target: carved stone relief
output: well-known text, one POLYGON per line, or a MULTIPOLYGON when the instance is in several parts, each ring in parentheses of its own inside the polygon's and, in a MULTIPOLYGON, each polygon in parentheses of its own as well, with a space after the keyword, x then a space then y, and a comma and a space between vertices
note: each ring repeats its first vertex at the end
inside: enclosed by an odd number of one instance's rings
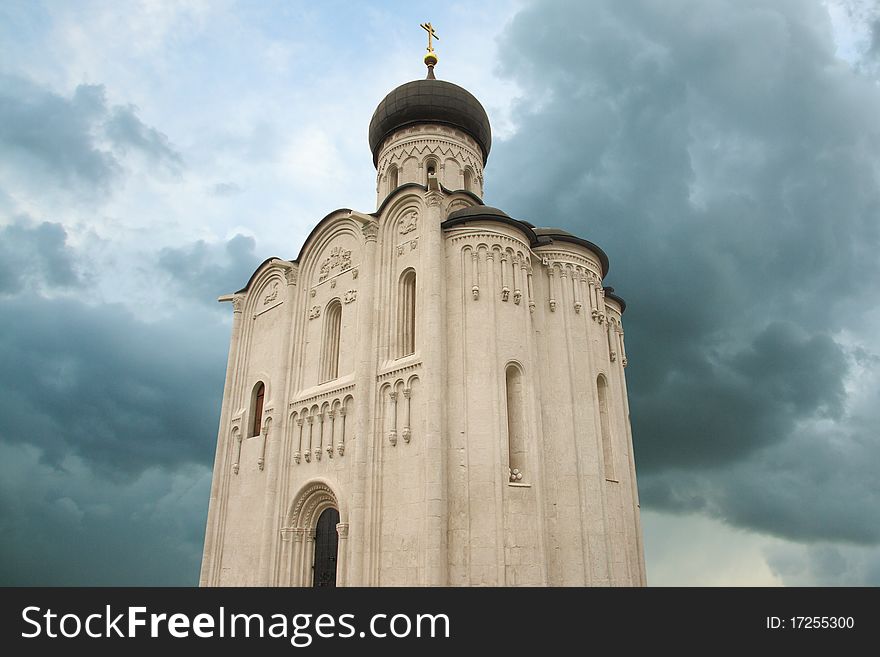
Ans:
POLYGON ((329 256, 325 259, 320 268, 319 282, 326 280, 334 270, 345 271, 351 267, 351 250, 345 249, 339 246, 335 246, 331 251, 329 256))
POLYGON ((418 215, 415 210, 410 210, 407 214, 402 217, 399 222, 399 230, 400 234, 407 234, 417 229, 418 215))

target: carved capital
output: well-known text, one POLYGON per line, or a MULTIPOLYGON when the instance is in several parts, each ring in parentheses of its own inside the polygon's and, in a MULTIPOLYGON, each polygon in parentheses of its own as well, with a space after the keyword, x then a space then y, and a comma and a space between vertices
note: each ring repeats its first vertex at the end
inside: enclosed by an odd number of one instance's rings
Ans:
POLYGON ((402 390, 404 398, 409 399, 411 395, 411 388, 407 387, 402 390))
POLYGON ((296 464, 299 464, 301 460, 301 453, 297 451, 293 453, 293 459, 296 464))
POLYGON ((555 300, 550 300, 549 303, 549 305, 551 312, 555 312, 556 307, 557 303, 555 300))
POLYGON ((362 233, 366 242, 377 242, 378 227, 378 223, 374 221, 366 224, 362 227, 362 233))
POLYGON ((579 314, 582 308, 583 304, 581 302, 576 302, 574 305, 575 312, 579 314))
POLYGON ((338 443, 337 444, 337 452, 339 456, 343 456, 344 455, 345 447, 344 443, 340 442, 338 443))
POLYGON ((296 285, 298 277, 297 269, 290 268, 285 270, 285 278, 288 285, 296 285))
POLYGON ((409 443, 411 439, 411 431, 410 427, 404 427, 402 431, 402 437, 404 441, 404 442, 409 443))
POLYGON ((519 305, 522 299, 522 293, 519 289, 514 292, 514 304, 519 305))
POLYGON ((233 309, 233 313, 242 313, 244 297, 241 295, 237 295, 232 298, 233 309))
POLYGON ((501 296, 502 300, 502 301, 507 302, 509 298, 510 291, 509 287, 506 286, 502 288, 501 296))
POLYGON ((396 446, 397 444, 397 433, 395 430, 391 430, 389 433, 388 437, 389 441, 392 446, 396 446))
POLYGON ((303 453, 303 457, 306 463, 310 463, 311 461, 311 453, 310 451, 306 451, 303 453))
POLYGON ((472 295, 474 300, 478 300, 479 298, 479 287, 475 285, 472 288, 472 295))
POLYGON ((332 445, 328 445, 326 448, 326 451, 328 455, 328 458, 332 459, 333 457, 334 449, 332 445))
POLYGON ((317 448, 314 448, 314 456, 316 461, 320 461, 321 459, 321 450, 319 447, 315 447, 317 448))
POLYGON ((340 539, 344 540, 348 538, 349 527, 349 523, 337 523, 336 528, 339 538, 340 539))

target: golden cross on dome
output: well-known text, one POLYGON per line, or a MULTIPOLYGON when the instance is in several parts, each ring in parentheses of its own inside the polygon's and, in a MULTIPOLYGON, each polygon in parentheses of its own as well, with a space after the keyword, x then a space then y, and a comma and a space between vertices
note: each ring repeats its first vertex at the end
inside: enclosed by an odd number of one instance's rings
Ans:
POLYGON ((420 25, 428 34, 428 44, 427 51, 433 53, 434 51, 432 43, 432 38, 439 40, 439 38, 435 32, 433 27, 429 21, 420 25))

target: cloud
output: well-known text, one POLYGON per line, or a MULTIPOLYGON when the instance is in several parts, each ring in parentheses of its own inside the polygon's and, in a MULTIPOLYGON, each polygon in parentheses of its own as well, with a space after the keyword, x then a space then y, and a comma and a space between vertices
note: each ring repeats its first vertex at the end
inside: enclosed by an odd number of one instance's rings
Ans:
POLYGON ((114 107, 110 113, 104 125, 105 134, 111 142, 119 151, 124 153, 130 149, 138 151, 147 157, 151 162, 168 166, 174 172, 178 172, 182 164, 182 158, 174 149, 169 142, 168 137, 156 129, 146 125, 137 117, 136 112, 137 108, 132 105, 114 107))
POLYGON ((5 538, 0 544, 0 584, 26 586, 119 586, 196 585, 206 517, 211 475, 209 467, 192 464, 173 469, 152 467, 128 478, 104 478, 78 457, 68 454, 59 465, 45 462, 39 449, 26 443, 12 444, 0 441, 0 530, 5 538))
POLYGON ((221 197, 226 197, 238 195, 243 191, 241 187, 235 183, 231 182, 219 182, 210 186, 208 191, 211 195, 221 197))
MULTIPOLYGON (((879 541, 880 511, 874 479, 865 464, 877 461, 876 428, 853 403, 855 393, 847 386, 858 367, 856 353, 878 354, 877 320, 863 309, 877 307, 880 188, 876 172, 880 171, 880 88, 835 57, 828 14, 820 3, 713 0, 662 2, 532 3, 514 18, 501 39, 513 44, 499 70, 524 92, 513 114, 518 133, 495 146, 487 175, 488 198, 513 215, 543 225, 559 225, 599 243, 611 256, 610 281, 629 302, 626 322, 632 419, 643 504, 648 507, 702 512, 734 524, 800 540, 879 541)), ((880 403, 880 381, 871 377, 857 395, 880 403)))
POLYGON ((0 227, 0 296, 17 293, 27 287, 32 289, 49 288, 82 288, 84 281, 73 254, 66 246, 67 232, 61 224, 49 222, 35 224, 26 217, 19 217, 15 223, 0 227))
POLYGON ((90 306, 71 299, 22 296, 0 301, 0 313, 16 320, 0 323, 0 414, 4 419, 0 440, 10 444, 28 443, 40 448, 43 460, 57 468, 71 453, 105 476, 128 477, 155 466, 173 470, 188 464, 207 464, 213 452, 224 376, 224 356, 228 332, 220 322, 206 322, 203 316, 182 313, 162 322, 146 323, 135 319, 124 306, 112 304, 90 306))
POLYGON ((27 189, 39 193, 46 185, 59 186, 89 194, 108 191, 111 185, 123 172, 126 153, 137 153, 176 172, 182 164, 182 159, 164 134, 140 121, 133 106, 113 106, 108 104, 104 85, 80 84, 68 98, 25 78, 11 75, 0 75, 0 177, 10 189, 27 189))
POLYGON ((238 234, 224 243, 209 243, 202 240, 180 247, 167 247, 161 250, 158 257, 158 266, 172 277, 173 284, 188 298, 195 299, 212 307, 217 307, 216 299, 220 295, 230 293, 242 288, 262 260, 255 252, 256 241, 251 237, 238 234))

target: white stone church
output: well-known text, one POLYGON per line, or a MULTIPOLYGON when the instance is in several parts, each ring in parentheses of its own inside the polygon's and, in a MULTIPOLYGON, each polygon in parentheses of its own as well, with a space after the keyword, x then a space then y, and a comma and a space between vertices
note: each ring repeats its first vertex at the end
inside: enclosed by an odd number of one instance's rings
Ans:
POLYGON ((295 260, 268 258, 240 291, 220 298, 232 304, 233 322, 201 573, 202 586, 641 586, 646 580, 624 367, 627 363, 622 328, 623 300, 603 285, 609 259, 597 245, 560 229, 538 227, 482 203, 483 174, 491 146, 490 123, 482 105, 466 89, 435 78, 433 50, 425 57, 429 77, 394 88, 378 105, 368 129, 377 174, 377 211, 335 210, 316 224, 295 260))

